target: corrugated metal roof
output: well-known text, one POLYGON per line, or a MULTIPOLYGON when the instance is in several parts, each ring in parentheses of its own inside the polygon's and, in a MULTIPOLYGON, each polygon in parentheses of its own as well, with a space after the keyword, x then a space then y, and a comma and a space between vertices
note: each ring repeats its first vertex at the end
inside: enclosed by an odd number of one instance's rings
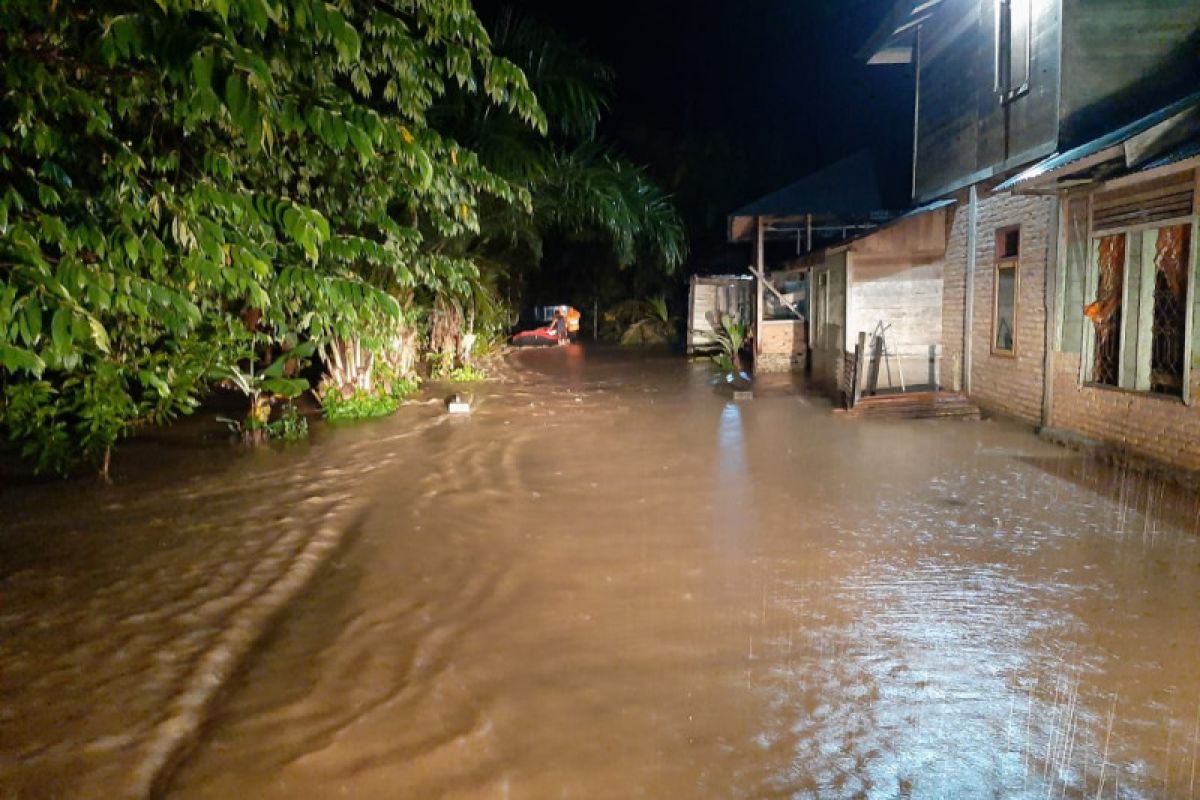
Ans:
POLYGON ((1140 170, 1147 170, 1170 165, 1193 157, 1200 156, 1200 140, 1185 143, 1166 154, 1161 155, 1141 166, 1140 170))
MULTIPOLYGON (((1111 148, 1119 147, 1129 140, 1195 107, 1200 107, 1200 92, 1197 92, 1094 140, 1060 154, 1052 155, 997 186, 995 191, 1008 191, 1019 187, 1024 184, 1083 161, 1091 157, 1096 156, 1111 148)), ((1139 169, 1147 168, 1144 164, 1139 169)))

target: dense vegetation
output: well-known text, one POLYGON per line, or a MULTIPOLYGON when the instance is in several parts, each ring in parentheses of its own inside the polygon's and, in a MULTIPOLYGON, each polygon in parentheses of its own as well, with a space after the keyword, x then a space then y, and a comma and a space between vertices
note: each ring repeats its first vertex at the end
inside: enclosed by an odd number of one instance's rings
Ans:
POLYGON ((84 459, 106 466, 113 443, 134 428, 190 412, 216 382, 246 394, 248 413, 240 425, 250 439, 269 431, 272 402, 310 389, 300 372, 311 360, 324 374, 316 393, 336 416, 385 412, 412 385, 420 359, 439 371, 473 374, 468 353, 503 330, 508 318, 499 289, 521 264, 537 261, 542 237, 555 232, 600 237, 625 264, 644 257, 672 269, 684 256, 683 230, 669 202, 641 173, 595 141, 595 123, 605 105, 605 71, 536 26, 504 19, 495 44, 466 0, 8 0, 0 15, 0 309, 0 431, 43 470, 63 470, 84 459))

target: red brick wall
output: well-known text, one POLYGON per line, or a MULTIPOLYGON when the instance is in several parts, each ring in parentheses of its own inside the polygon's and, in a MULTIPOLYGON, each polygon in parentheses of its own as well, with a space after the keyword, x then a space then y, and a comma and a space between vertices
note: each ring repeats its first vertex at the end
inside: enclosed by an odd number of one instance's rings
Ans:
MULTIPOLYGON (((1041 423, 1045 340, 1045 280, 1051 220, 1056 208, 1054 199, 980 194, 979 202, 973 306, 971 398, 980 405, 1036 424, 1041 423), (1021 252, 1017 309, 1015 356, 1001 355, 991 353, 994 295, 995 230, 1012 225, 1021 225, 1021 252)), ((944 287, 943 332, 945 347, 942 384, 953 388, 956 363, 961 370, 969 213, 965 201, 957 207, 948 242, 944 287)))
MULTIPOLYGON (((1079 354, 1055 353, 1051 426, 1080 433, 1088 437, 1102 441, 1134 454, 1193 470, 1200 470, 1200 407, 1184 405, 1179 399, 1152 396, 1144 393, 1079 385, 1079 354)), ((1192 397, 1200 397, 1200 374, 1192 372, 1192 397)))

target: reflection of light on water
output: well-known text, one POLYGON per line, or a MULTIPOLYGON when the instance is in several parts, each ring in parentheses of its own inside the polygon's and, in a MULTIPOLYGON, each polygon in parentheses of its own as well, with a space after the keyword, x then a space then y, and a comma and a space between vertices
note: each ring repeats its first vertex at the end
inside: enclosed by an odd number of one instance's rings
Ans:
POLYGON ((745 446, 743 424, 740 409, 736 403, 731 402, 726 404, 721 416, 718 434, 718 439, 720 459, 720 470, 723 475, 736 472, 745 475, 745 446))
MULTIPOLYGON (((831 562, 828 581, 796 578, 791 571, 771 588, 773 628, 764 623, 757 654, 770 669, 756 685, 771 704, 756 740, 791 756, 771 782, 782 790, 806 790, 813 796, 991 797, 1200 797, 1200 710, 1186 662, 1166 669, 1155 648, 1184 624, 1158 610, 1178 591, 1149 587, 1140 561, 1146 548, 1159 549, 1163 573, 1184 548, 1192 553, 1196 542, 1164 532, 1129 540, 1108 530, 1113 511, 1102 497, 1075 492, 1007 455, 1006 466, 988 460, 979 471, 962 469, 930 481, 932 499, 916 494, 878 499, 883 483, 868 483, 866 495, 845 494, 831 524, 853 530, 853 541, 837 540, 849 552, 831 562), (1108 608, 1115 596, 1135 599, 1127 614, 1108 608), (1159 686, 1141 687, 1130 675, 1150 674, 1159 686), (854 502, 869 498, 870 513, 856 515, 854 502)), ((1160 523, 1139 518, 1121 526, 1139 531, 1160 523)))
POLYGON ((717 459, 713 503, 713 529, 717 543, 725 550, 742 551, 744 542, 753 534, 757 518, 753 494, 753 486, 747 466, 747 458, 742 409, 735 402, 728 402, 722 411, 717 430, 717 459))

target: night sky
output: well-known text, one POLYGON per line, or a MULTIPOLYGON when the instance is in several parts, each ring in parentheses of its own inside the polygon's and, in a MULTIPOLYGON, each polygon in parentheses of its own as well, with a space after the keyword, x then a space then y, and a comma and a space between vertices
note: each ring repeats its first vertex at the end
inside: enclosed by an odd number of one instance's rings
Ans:
POLYGON ((861 148, 871 148, 893 202, 905 203, 910 160, 912 92, 911 69, 901 66, 867 67, 856 55, 895 0, 732 0, 699 2, 679 0, 522 0, 518 2, 477 1, 476 8, 489 26, 503 7, 546 23, 579 44, 586 53, 608 64, 616 73, 615 100, 602 133, 635 160, 648 166, 663 185, 674 192, 691 230, 694 247, 715 246, 723 236, 725 215, 739 206, 861 148))

